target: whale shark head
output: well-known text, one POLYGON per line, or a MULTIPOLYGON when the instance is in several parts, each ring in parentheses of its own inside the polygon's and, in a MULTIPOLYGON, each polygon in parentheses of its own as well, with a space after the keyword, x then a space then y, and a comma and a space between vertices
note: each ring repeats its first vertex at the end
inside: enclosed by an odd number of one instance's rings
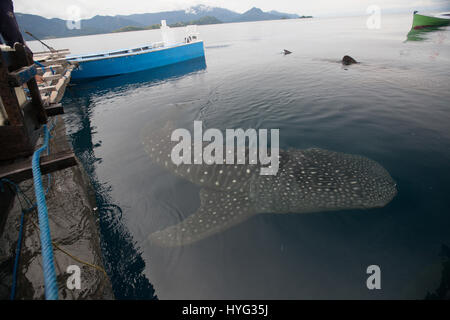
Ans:
POLYGON ((387 171, 380 165, 374 161, 362 156, 353 155, 314 148, 305 150, 291 150, 280 152, 280 168, 278 174, 274 176, 264 176, 254 179, 250 187, 250 193, 257 207, 257 211, 277 213, 301 213, 336 210, 361 209, 383 207, 393 199, 397 193, 396 184, 387 171))
POLYGON ((172 127, 167 125, 161 129, 145 129, 143 136, 144 148, 152 160, 179 177, 186 179, 200 187, 200 206, 197 211, 179 223, 148 235, 151 243, 161 246, 177 246, 189 244, 223 231, 257 214, 264 213, 306 213, 326 211, 375 208, 384 206, 394 198, 397 192, 396 184, 387 171, 378 163, 365 157, 315 148, 303 150, 291 149, 279 151, 279 169, 276 175, 260 175, 260 165, 243 164, 239 165, 221 164, 185 164, 175 165, 170 160, 171 151, 175 143, 170 140, 172 127))

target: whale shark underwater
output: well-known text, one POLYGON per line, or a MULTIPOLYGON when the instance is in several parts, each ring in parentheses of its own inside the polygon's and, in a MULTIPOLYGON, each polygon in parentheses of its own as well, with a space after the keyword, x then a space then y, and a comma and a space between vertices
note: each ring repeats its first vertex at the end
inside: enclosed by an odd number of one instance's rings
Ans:
POLYGON ((260 164, 183 164, 175 165, 171 160, 171 150, 178 143, 171 141, 172 126, 169 122, 163 129, 143 129, 142 142, 151 159, 174 174, 200 186, 200 206, 197 211, 179 223, 148 235, 150 243, 161 246, 170 247, 187 245, 223 231, 248 219, 256 214, 271 213, 275 214, 302 213, 355 209, 365 209, 383 207, 391 201, 397 193, 396 183, 382 166, 376 162, 365 157, 315 148, 301 150, 295 149, 279 150, 279 169, 276 175, 260 175, 260 164))

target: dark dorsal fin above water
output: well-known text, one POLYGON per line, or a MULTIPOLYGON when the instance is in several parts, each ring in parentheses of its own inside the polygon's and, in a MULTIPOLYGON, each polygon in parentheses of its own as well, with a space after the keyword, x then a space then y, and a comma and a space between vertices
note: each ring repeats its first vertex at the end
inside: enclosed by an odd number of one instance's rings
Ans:
POLYGON ((353 58, 347 55, 345 55, 342 60, 342 64, 345 65, 357 64, 358 62, 353 58))

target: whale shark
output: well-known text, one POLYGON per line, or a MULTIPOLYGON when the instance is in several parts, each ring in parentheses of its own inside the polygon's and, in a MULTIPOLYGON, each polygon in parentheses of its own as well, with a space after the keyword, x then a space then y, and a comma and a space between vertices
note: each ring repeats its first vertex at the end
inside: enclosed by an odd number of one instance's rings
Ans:
POLYGON ((382 166, 376 162, 363 156, 342 153, 316 148, 279 150, 279 169, 276 175, 259 175, 260 164, 183 164, 175 165, 171 160, 171 151, 177 142, 171 141, 172 124, 167 123, 164 128, 154 129, 147 128, 143 130, 142 141, 145 150, 153 161, 176 175, 200 186, 200 206, 197 211, 179 223, 152 233, 148 237, 150 243, 165 247, 184 246, 201 240, 239 224, 255 215, 267 213, 278 214, 295 214, 354 209, 366 209, 382 207, 389 203, 397 193, 396 183, 382 166))

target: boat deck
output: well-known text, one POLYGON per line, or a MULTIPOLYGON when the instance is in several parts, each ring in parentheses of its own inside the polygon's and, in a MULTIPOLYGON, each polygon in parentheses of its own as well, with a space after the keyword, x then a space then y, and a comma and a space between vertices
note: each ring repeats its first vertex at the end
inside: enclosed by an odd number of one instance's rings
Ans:
POLYGON ((204 56, 204 52, 203 41, 195 39, 194 41, 189 41, 167 45, 161 42, 150 45, 118 50, 88 54, 69 56, 66 57, 68 63, 78 63, 78 67, 73 73, 71 78, 75 81, 89 79, 106 77, 152 69, 186 61, 204 56))
POLYGON ((192 44, 196 42, 184 43, 179 43, 169 46, 165 46, 163 42, 158 42, 151 44, 133 48, 123 49, 86 54, 72 55, 66 56, 66 60, 79 62, 82 61, 91 61, 110 58, 115 57, 120 57, 140 54, 167 49, 182 46, 192 44))

